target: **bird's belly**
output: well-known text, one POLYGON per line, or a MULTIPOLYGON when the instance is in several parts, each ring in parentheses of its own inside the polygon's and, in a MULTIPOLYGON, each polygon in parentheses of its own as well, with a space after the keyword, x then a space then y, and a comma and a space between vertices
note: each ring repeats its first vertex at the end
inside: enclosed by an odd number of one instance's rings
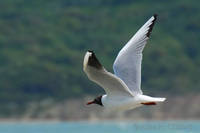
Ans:
POLYGON ((142 105, 140 103, 137 99, 131 98, 129 99, 124 99, 126 100, 122 99, 124 100, 119 99, 117 100, 118 99, 112 100, 108 100, 106 105, 105 106, 107 109, 112 110, 119 111, 123 111, 133 109, 142 105))

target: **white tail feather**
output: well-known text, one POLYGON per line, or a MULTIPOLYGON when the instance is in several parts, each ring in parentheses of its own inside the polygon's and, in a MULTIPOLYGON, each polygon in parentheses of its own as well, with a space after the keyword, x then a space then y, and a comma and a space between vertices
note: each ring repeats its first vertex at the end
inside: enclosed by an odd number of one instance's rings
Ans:
POLYGON ((163 102, 167 99, 165 98, 153 98, 154 100, 154 102, 163 102))

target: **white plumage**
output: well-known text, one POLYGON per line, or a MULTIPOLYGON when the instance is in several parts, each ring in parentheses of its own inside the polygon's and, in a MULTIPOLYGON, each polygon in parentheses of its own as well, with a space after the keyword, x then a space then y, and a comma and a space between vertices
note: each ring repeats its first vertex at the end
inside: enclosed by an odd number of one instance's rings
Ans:
POLYGON ((122 110, 126 110, 141 106, 142 105, 154 105, 158 102, 162 102, 165 101, 165 98, 156 98, 144 95, 143 94, 141 88, 141 72, 142 56, 142 52, 148 40, 153 27, 157 17, 158 16, 154 15, 146 22, 120 51, 113 65, 114 74, 107 71, 100 63, 92 51, 88 51, 85 55, 84 59, 83 68, 89 79, 96 83, 105 89, 106 95, 101 96, 92 101, 87 104, 95 103, 103 106, 106 108, 122 110))

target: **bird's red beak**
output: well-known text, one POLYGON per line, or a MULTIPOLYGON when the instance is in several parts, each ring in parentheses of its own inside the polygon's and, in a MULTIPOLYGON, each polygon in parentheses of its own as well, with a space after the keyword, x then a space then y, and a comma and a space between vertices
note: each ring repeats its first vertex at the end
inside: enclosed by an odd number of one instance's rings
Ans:
POLYGON ((91 101, 86 104, 88 105, 96 103, 93 101, 91 101))

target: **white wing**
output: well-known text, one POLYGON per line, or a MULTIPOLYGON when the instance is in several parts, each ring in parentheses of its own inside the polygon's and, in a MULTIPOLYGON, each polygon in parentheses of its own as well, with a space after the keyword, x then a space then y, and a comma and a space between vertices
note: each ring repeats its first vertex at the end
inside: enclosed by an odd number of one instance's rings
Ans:
POLYGON ((88 78, 102 87, 103 87, 108 96, 133 96, 131 91, 128 88, 124 82, 119 78, 113 74, 105 70, 105 69, 100 63, 93 52, 92 51, 88 51, 85 55, 83 65, 83 69, 86 74, 87 74, 88 78))
POLYGON ((153 15, 137 32, 129 41, 121 50, 118 55, 113 65, 114 72, 116 76, 117 76, 124 81, 129 88, 133 93, 134 94, 142 94, 142 91, 140 87, 141 83, 141 68, 142 56, 142 52, 148 40, 153 27, 156 20, 157 15, 153 15))

